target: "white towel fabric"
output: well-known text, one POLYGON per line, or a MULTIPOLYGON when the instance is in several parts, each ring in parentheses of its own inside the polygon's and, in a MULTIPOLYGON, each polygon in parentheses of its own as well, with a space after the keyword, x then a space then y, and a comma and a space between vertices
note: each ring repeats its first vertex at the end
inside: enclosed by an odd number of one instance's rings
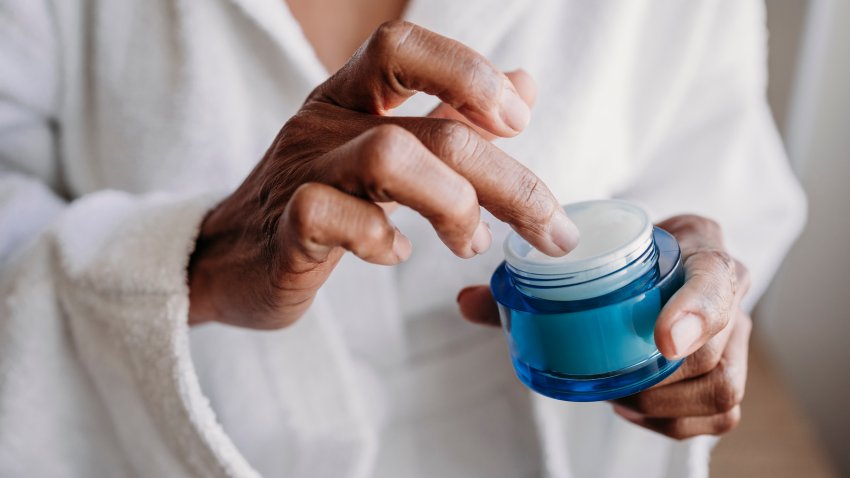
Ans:
MULTIPOLYGON (((300 477, 551 476, 706 476, 711 438, 675 442, 617 419, 607 404, 572 404, 543 399, 524 390, 513 377, 500 333, 461 322, 453 298, 462 285, 485 282, 502 256, 498 244, 508 228, 495 224, 496 248, 468 262, 453 258, 422 219, 402 209, 393 218, 416 244, 412 260, 397 268, 373 267, 346 256, 306 316, 293 327, 272 333, 208 325, 188 329, 185 268, 202 215, 241 181, 304 96, 327 75, 282 0, 156 0, 116 2, 92 0, 0 0, 0 476, 275 476, 300 477)), ((659 218, 681 211, 715 217, 725 228, 730 249, 751 266, 755 284, 749 304, 760 294, 803 221, 804 199, 787 166, 765 103, 765 38, 763 9, 756 1, 645 1, 412 0, 406 18, 472 46, 506 70, 524 66, 539 82, 539 102, 527 132, 498 144, 537 172, 564 202, 613 195, 642 202, 659 218)), ((400 113, 423 114, 437 103, 429 97, 415 97, 400 113)))

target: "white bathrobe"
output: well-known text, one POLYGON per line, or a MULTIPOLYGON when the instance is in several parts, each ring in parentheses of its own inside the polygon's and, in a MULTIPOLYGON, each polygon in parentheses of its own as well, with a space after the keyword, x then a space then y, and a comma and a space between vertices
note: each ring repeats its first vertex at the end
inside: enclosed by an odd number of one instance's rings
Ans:
MULTIPOLYGON (((607 403, 577 404, 545 399, 524 389, 513 376, 501 331, 469 325, 460 319, 454 299, 461 286, 486 282, 499 261, 506 227, 495 220, 495 246, 481 257, 460 261, 447 250, 422 218, 402 208, 392 218, 414 243, 413 258, 399 267, 372 266, 346 256, 305 316, 293 327, 273 332, 246 331, 219 325, 187 326, 188 292, 185 267, 203 214, 240 183, 308 92, 328 76, 282 0, 0 0, 0 476, 208 476, 359 477, 706 476, 712 439, 704 437, 678 443, 618 419, 607 403)), ((538 81, 539 97, 529 128, 518 137, 497 144, 536 172, 563 202, 615 196, 642 202, 657 219, 687 211, 715 218, 724 226, 730 250, 751 267, 755 284, 748 305, 763 291, 781 258, 802 225, 805 201, 788 167, 766 104, 764 8, 755 1, 657 1, 411 0, 405 18, 472 46, 505 70, 523 67, 538 81)), ((398 114, 423 115, 437 104, 432 97, 416 96, 398 114)))

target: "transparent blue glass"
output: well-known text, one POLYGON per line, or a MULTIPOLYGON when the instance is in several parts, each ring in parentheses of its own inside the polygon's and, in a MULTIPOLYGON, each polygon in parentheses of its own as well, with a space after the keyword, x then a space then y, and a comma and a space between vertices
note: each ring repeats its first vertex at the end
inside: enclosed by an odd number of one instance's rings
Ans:
POLYGON ((654 341, 654 326, 660 310, 674 292, 683 284, 684 276, 679 247, 674 237, 665 231, 650 225, 645 232, 650 244, 642 244, 627 260, 625 265, 586 280, 561 274, 528 273, 503 262, 492 276, 491 289, 499 305, 502 324, 515 370, 519 379, 532 390, 555 399, 574 401, 593 401, 614 399, 633 394, 650 387, 673 373, 682 361, 669 361, 659 353, 654 341), (605 293, 594 297, 594 287, 605 293), (614 291, 602 286, 614 283, 614 291))

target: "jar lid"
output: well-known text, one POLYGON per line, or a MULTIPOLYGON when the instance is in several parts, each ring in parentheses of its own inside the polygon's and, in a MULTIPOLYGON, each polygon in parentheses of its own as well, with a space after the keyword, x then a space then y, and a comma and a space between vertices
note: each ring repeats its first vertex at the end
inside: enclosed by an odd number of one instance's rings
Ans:
POLYGON ((581 238, 577 248, 562 257, 551 257, 537 250, 515 232, 511 233, 505 241, 504 248, 507 264, 514 272, 524 276, 541 278, 557 276, 561 285, 576 284, 596 279, 626 267, 644 253, 652 244, 653 227, 647 213, 638 206, 623 200, 607 199, 581 202, 563 206, 563 210, 579 229, 581 238))

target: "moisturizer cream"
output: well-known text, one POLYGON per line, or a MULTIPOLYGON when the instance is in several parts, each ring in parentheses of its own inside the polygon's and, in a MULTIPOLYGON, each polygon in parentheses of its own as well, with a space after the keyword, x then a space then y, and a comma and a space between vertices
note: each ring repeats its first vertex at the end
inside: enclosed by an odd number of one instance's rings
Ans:
POLYGON ((672 294, 682 285, 684 278, 678 243, 672 235, 652 225, 646 212, 631 203, 618 200, 596 200, 568 205, 563 208, 581 231, 581 241, 577 248, 565 256, 557 258, 545 256, 514 232, 505 241, 505 261, 496 270, 491 281, 491 289, 499 305, 500 315, 515 370, 520 380, 531 389, 553 398, 572 401, 593 401, 614 399, 638 392, 658 383, 677 369, 682 361, 669 361, 660 354, 654 342, 654 325, 660 310, 672 294))

